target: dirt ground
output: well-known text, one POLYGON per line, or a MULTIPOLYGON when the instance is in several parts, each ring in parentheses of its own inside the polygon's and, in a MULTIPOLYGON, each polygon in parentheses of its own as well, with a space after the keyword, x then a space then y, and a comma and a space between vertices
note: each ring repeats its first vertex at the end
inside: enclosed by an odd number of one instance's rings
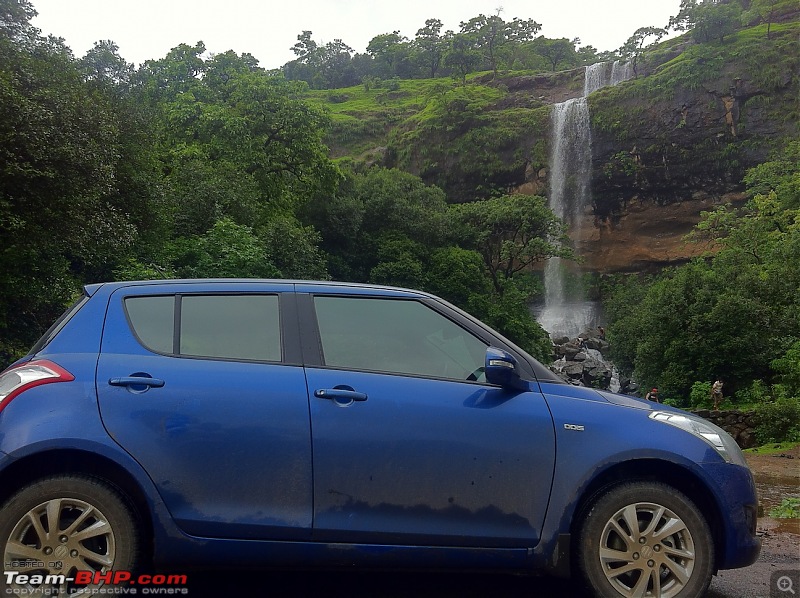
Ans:
POLYGON ((800 519, 774 519, 768 516, 770 510, 781 503, 784 498, 793 497, 800 497, 800 444, 792 449, 771 455, 747 454, 746 458, 756 480, 760 505, 760 516, 758 520, 758 532, 761 536, 765 551, 776 553, 783 553, 790 557, 794 557, 800 564, 800 519))

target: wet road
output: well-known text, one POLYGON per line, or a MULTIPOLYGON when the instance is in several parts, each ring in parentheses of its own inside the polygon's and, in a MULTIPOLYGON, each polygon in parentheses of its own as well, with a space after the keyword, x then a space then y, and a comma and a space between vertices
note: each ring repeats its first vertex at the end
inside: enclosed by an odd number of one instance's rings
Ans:
MULTIPOLYGON (((326 598, 522 598, 591 598, 591 594, 584 591, 575 583, 559 579, 485 574, 351 572, 228 572, 189 573, 189 595, 195 598, 227 596, 268 596, 272 598, 290 598, 322 596, 326 598)), ((767 544, 758 562, 745 569, 723 571, 713 579, 710 589, 706 596, 710 598, 769 598, 773 596, 790 597, 790 593, 780 592, 772 585, 786 573, 796 580, 800 571, 800 536, 791 535, 783 538, 783 545, 775 551, 767 544)), ((796 584, 793 589, 800 590, 800 584, 796 584)))

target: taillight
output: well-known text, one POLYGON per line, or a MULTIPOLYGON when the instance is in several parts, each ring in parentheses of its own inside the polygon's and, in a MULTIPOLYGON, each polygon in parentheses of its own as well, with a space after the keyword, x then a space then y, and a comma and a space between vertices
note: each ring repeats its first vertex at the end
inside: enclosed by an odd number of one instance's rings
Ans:
POLYGON ((66 382, 74 380, 74 376, 58 365, 48 360, 36 360, 11 367, 0 374, 0 412, 12 400, 25 391, 36 386, 56 382, 66 382))

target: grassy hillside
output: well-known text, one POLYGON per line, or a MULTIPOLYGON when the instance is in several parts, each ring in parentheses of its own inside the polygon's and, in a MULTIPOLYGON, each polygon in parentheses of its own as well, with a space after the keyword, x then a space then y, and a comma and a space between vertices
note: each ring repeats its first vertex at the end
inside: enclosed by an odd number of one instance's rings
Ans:
MULTIPOLYGON (((743 29, 721 42, 695 44, 688 35, 664 42, 640 59, 637 79, 593 94, 590 100, 594 135, 595 181, 601 204, 619 200, 637 186, 654 191, 661 202, 696 186, 721 192, 739 184, 744 169, 764 159, 770 148, 797 133, 800 115, 798 74, 800 70, 800 22, 772 23, 768 40, 766 23, 743 29)), ((391 80, 374 85, 308 92, 307 99, 329 111, 333 123, 326 140, 333 156, 402 168, 444 188, 450 200, 456 202, 489 196, 534 181, 534 193, 543 188, 540 174, 546 174, 550 132, 550 104, 580 95, 583 83, 583 68, 559 73, 508 72, 495 78, 489 73, 473 75, 464 85, 449 79, 391 80)))

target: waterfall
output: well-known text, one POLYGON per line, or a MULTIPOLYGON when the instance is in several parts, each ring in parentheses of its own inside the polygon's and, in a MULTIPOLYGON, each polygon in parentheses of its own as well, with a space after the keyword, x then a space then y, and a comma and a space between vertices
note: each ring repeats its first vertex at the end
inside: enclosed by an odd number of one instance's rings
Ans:
POLYGON ((586 96, 609 84, 608 63, 603 62, 587 66, 585 71, 584 90, 583 95, 586 96))
POLYGON ((624 81, 629 80, 633 76, 632 69, 632 64, 629 62, 620 63, 620 61, 614 61, 612 67, 609 85, 616 85, 624 81))
MULTIPOLYGON (((580 237, 581 215, 591 204, 591 135, 590 118, 586 96, 608 85, 614 85, 630 77, 629 64, 616 61, 612 64, 599 63, 586 67, 583 96, 553 105, 551 116, 552 134, 552 144, 550 159, 550 186, 549 205, 552 211, 567 224, 573 237, 580 237)), ((559 258, 550 258, 545 268, 545 306, 536 319, 553 336, 576 336, 587 328, 596 326, 597 309, 593 303, 582 301, 570 303, 566 301, 564 273, 564 265, 559 258)))

